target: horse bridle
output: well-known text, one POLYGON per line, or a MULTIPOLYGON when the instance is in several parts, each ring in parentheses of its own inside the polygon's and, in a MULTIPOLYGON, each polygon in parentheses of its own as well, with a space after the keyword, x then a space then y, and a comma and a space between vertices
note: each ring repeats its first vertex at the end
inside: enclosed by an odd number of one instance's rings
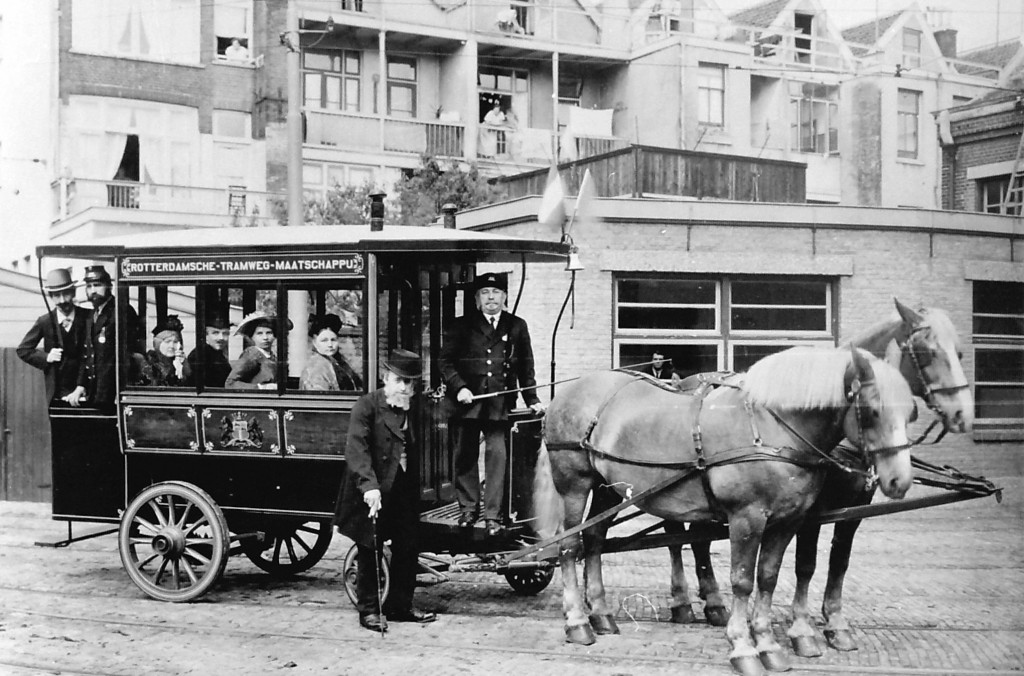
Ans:
POLYGON ((949 422, 946 416, 934 401, 934 395, 938 393, 953 393, 970 388, 968 383, 939 388, 932 386, 925 377, 924 368, 921 364, 917 352, 914 348, 913 341, 915 335, 931 327, 927 324, 920 324, 910 329, 905 340, 896 342, 902 353, 909 356, 922 389, 924 401, 930 410, 937 415, 937 419, 932 422, 918 440, 919 444, 931 431, 940 419, 944 428, 932 444, 938 443, 949 430, 949 422))
POLYGON ((863 446, 865 437, 862 416, 862 410, 869 408, 862 404, 860 399, 863 386, 875 384, 875 380, 861 381, 856 378, 852 381, 847 397, 854 409, 858 436, 860 442, 858 446, 861 453, 866 459, 870 456, 893 453, 911 449, 914 444, 910 442, 894 446, 885 446, 878 448, 868 449, 863 446))

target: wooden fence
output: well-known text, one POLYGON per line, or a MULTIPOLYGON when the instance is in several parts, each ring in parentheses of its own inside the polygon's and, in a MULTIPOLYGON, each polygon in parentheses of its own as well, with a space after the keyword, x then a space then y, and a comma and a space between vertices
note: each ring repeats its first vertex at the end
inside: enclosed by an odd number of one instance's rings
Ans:
POLYGON ((41 371, 21 361, 13 347, 0 348, 0 443, 0 500, 44 502, 51 502, 51 444, 44 378, 41 371))
MULTIPOLYGON (((633 145, 629 147, 558 165, 568 194, 575 195, 585 172, 588 168, 594 180, 597 195, 602 197, 666 195, 735 201, 794 203, 806 203, 806 164, 795 162, 633 145)), ((506 189, 508 198, 543 194, 549 169, 543 169, 499 178, 494 181, 506 189)))

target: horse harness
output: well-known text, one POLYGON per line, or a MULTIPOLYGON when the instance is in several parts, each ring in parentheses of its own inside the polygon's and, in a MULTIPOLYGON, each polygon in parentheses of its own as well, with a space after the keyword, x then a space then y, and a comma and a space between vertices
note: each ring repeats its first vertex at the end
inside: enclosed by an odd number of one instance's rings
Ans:
POLYGON ((764 408, 794 435, 810 447, 811 452, 790 447, 776 447, 765 445, 759 433, 752 404, 744 397, 744 406, 752 433, 752 446, 734 448, 717 454, 710 462, 704 451, 700 415, 704 401, 708 394, 719 387, 728 387, 739 390, 739 386, 727 380, 733 374, 726 372, 700 375, 700 383, 695 389, 684 392, 662 383, 652 383, 663 389, 695 398, 697 407, 691 433, 696 457, 694 461, 674 462, 659 462, 625 458, 597 448, 591 441, 591 437, 606 408, 628 385, 641 380, 652 381, 648 376, 637 373, 610 394, 601 404, 591 420, 582 439, 577 442, 546 443, 548 451, 584 451, 594 456, 628 465, 682 470, 678 473, 636 495, 627 492, 628 504, 621 503, 588 522, 595 522, 645 498, 676 484, 696 474, 700 476, 704 492, 711 510, 724 520, 726 515, 713 492, 707 472, 708 468, 746 462, 772 460, 786 462, 806 468, 814 468, 828 462, 838 464, 847 471, 857 471, 840 464, 797 432, 777 414, 769 408, 764 408))
POLYGON ((931 328, 928 324, 920 324, 911 328, 904 341, 896 340, 897 345, 903 354, 907 355, 910 359, 922 388, 924 400, 929 409, 933 411, 937 416, 920 437, 916 440, 915 444, 921 443, 941 419, 943 425, 943 429, 931 444, 936 444, 945 436, 949 429, 948 424, 942 411, 934 402, 934 393, 953 393, 970 387, 967 383, 945 387, 933 387, 926 378, 917 350, 913 347, 914 335, 931 328))

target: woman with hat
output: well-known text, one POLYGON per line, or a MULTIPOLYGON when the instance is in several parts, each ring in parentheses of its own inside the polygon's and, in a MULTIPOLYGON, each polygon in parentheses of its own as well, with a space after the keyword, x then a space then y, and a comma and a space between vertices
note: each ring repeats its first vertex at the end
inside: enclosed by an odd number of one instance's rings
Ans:
POLYGON ((418 555, 416 536, 419 518, 416 463, 418 444, 416 423, 411 418, 411 400, 422 372, 419 354, 396 348, 382 367, 383 387, 359 397, 352 409, 344 452, 346 463, 334 521, 339 531, 356 542, 358 570, 356 583, 360 626, 381 633, 387 630, 387 621, 425 623, 436 619, 435 614, 417 609, 413 604, 418 555), (391 590, 382 608, 378 595, 377 575, 381 561, 381 547, 386 540, 391 540, 391 590))
MULTIPOLYGON (((257 311, 244 318, 235 331, 236 335, 240 333, 247 336, 254 344, 244 350, 240 357, 234 364, 225 382, 225 387, 243 389, 276 389, 277 369, 277 362, 274 351, 274 344, 276 337, 277 318, 262 311, 257 311)), ((287 321, 288 330, 292 329, 292 323, 287 321)))
POLYGON ((177 315, 169 315, 153 329, 153 349, 147 351, 142 368, 142 380, 140 384, 155 386, 180 386, 184 384, 184 369, 185 359, 182 336, 183 326, 177 315))
POLYGON ((300 388, 305 390, 328 391, 357 391, 362 389, 361 379, 339 353, 339 339, 342 323, 341 318, 333 314, 311 315, 309 321, 309 334, 312 346, 312 352, 307 361, 300 378, 300 388))

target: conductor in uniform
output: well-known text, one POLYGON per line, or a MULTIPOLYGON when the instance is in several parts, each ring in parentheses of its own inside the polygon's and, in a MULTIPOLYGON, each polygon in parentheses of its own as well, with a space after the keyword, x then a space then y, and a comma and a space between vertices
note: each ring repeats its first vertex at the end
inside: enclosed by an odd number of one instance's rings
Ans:
POLYGON ((426 623, 436 620, 435 614, 418 609, 412 604, 418 560, 417 528, 419 520, 419 490, 416 471, 418 443, 412 401, 416 382, 421 376, 420 355, 406 350, 394 349, 382 367, 383 387, 359 397, 352 409, 345 450, 346 466, 337 503, 334 522, 340 532, 353 540, 357 547, 357 607, 361 627, 384 633, 388 621, 426 623), (384 541, 391 539, 391 591, 383 605, 379 599, 377 577, 384 541))
MULTIPOLYGON (((116 391, 116 304, 112 291, 112 279, 102 264, 87 266, 84 278, 87 296, 93 308, 88 319, 86 334, 87 340, 78 382, 88 393, 88 403, 95 408, 108 409, 114 406, 116 391)), ((126 305, 127 324, 128 353, 141 353, 141 337, 138 317, 132 306, 126 305)), ((79 399, 69 401, 74 406, 79 405, 79 399)))
POLYGON ((507 297, 507 274, 490 272, 475 277, 474 288, 477 309, 455 320, 445 333, 439 359, 440 371, 449 393, 453 394, 459 406, 453 417, 461 429, 455 460, 455 489, 461 512, 459 526, 469 528, 479 517, 480 489, 478 467, 480 434, 483 434, 485 451, 485 487, 483 499, 483 516, 487 535, 493 537, 502 532, 500 520, 507 460, 508 415, 517 401, 518 393, 506 391, 522 388, 523 401, 536 412, 544 410, 535 391, 536 384, 532 346, 527 324, 524 320, 504 310, 507 297))

